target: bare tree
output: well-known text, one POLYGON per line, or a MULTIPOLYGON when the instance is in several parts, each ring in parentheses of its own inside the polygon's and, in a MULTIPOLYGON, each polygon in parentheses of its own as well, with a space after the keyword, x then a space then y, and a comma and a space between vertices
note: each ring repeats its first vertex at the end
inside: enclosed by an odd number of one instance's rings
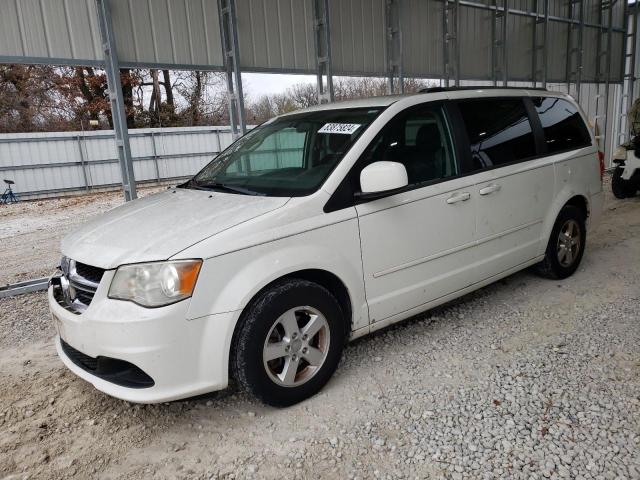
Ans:
POLYGON ((297 108, 306 108, 314 105, 318 103, 317 90, 316 85, 311 83, 298 83, 290 88, 287 92, 290 97, 297 108))
MULTIPOLYGON (((103 70, 90 67, 62 67, 7 65, 0 67, 0 131, 68 130, 86 128, 87 120, 98 120, 103 128, 113 128, 106 75, 103 70)), ((155 126, 229 125, 228 100, 224 73, 203 71, 147 70, 126 69, 120 72, 128 128, 155 126)), ((317 104, 316 86, 312 83, 299 83, 281 93, 259 96, 254 101, 244 100, 247 123, 258 124, 277 115, 317 104)), ((386 94, 386 78, 367 78, 335 77, 334 87, 336 100, 382 95, 386 94)), ((405 79, 404 87, 408 94, 430 85, 425 80, 405 79)))
MULTIPOLYGON (((264 95, 249 104, 247 108, 249 122, 256 123, 261 123, 274 116, 289 112, 293 110, 309 107, 318 104, 316 84, 310 83, 300 83, 294 85, 281 94, 264 95)), ((383 78, 361 77, 336 77, 334 81, 334 97, 336 101, 385 95, 387 94, 387 80, 383 78)), ((435 83, 419 79, 409 78, 404 80, 405 93, 414 93, 435 83)))
POLYGON ((278 115, 290 112, 299 108, 292 99, 290 95, 286 92, 282 94, 276 94, 272 96, 272 101, 275 113, 278 115))
POLYGON ((7 132, 20 132, 46 129, 50 120, 57 124, 64 119, 66 111, 57 108, 55 94, 55 76, 53 67, 46 66, 0 65, 0 131, 7 132))
POLYGON ((173 86, 171 80, 170 71, 166 69, 162 70, 163 74, 163 80, 162 84, 164 88, 165 92, 166 103, 171 112, 175 112, 175 103, 173 91, 173 86))
POLYGON ((276 115, 272 100, 269 95, 263 95, 256 101, 250 104, 247 109, 247 121, 253 124, 260 124, 276 115))
POLYGON ((185 72, 179 77, 179 81, 175 84, 176 92, 184 99, 186 106, 181 112, 180 117, 184 125, 213 125, 228 124, 228 111, 226 91, 224 85, 224 74, 219 72, 199 71, 185 72))

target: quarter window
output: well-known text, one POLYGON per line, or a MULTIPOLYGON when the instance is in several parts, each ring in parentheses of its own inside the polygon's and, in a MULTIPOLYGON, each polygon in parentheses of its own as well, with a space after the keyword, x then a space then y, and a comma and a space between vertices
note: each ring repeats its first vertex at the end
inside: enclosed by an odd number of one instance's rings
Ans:
POLYGON ((364 155, 363 167, 377 161, 391 161, 403 164, 407 171, 409 185, 415 185, 425 183, 456 175, 457 169, 448 125, 441 107, 429 105, 418 109, 412 109, 408 113, 402 114, 391 121, 370 145, 364 155))
POLYGON ((526 159, 536 155, 535 141, 531 125, 523 102, 521 98, 503 98, 499 99, 473 100, 459 102, 459 106, 469 139, 473 164, 474 169, 488 168, 526 159))
POLYGON ((583 120, 576 107, 570 102, 560 98, 550 97, 538 97, 532 99, 539 117, 544 133, 548 153, 553 153, 580 148, 591 145, 591 138, 588 130, 583 120))

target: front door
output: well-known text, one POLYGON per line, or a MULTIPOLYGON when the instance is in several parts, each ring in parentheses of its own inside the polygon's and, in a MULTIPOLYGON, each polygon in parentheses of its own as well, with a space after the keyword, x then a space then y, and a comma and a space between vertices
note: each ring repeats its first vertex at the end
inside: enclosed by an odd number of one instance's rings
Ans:
POLYGON ((401 162, 407 170, 409 187, 401 193, 362 203, 356 206, 359 221, 365 286, 371 321, 378 322, 403 313, 470 285, 474 263, 475 211, 474 178, 459 176, 459 166, 453 148, 451 131, 443 106, 427 104, 400 114, 379 134, 365 152, 359 168, 380 160, 401 162))

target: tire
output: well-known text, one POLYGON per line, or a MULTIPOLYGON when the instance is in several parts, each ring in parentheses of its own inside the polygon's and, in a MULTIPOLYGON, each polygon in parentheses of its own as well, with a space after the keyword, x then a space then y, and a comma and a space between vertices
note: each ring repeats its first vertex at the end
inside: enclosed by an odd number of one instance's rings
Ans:
POLYGON ((619 199, 629 198, 634 196, 637 190, 633 182, 621 178, 624 169, 620 167, 616 167, 613 173, 611 187, 612 185, 612 191, 615 197, 619 199))
POLYGON ((277 407, 285 407, 297 403, 314 395, 326 384, 336 370, 347 338, 344 315, 336 298, 325 288, 309 281, 293 278, 280 281, 256 297, 244 312, 234 335, 230 360, 231 374, 241 387, 265 403, 277 407))
POLYGON ((556 279, 563 279, 572 275, 577 269, 584 253, 586 242, 585 213, 574 205, 566 205, 561 210, 554 224, 545 254, 545 258, 534 267, 537 273, 547 278, 556 279), (569 231, 573 232, 570 240, 566 235, 569 231))

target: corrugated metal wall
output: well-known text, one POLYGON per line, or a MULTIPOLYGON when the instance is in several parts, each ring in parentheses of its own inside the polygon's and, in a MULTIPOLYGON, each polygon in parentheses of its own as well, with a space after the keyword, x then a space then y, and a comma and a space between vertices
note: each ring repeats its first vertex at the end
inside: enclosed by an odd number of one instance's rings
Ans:
MULTIPOLYGON (((113 23, 121 64, 128 67, 136 65, 210 69, 214 70, 223 68, 217 0, 111 0, 113 23)), ((64 63, 95 63, 102 59, 94 0, 1 0, 0 5, 0 56, 3 61, 29 61, 25 57, 51 58, 64 63)), ((236 0, 240 61, 243 71, 253 71, 315 73, 314 27, 312 0, 236 0)), ((338 75, 386 76, 386 55, 385 0, 329 0, 333 72, 338 75)), ((400 0, 403 72, 406 76, 430 78, 442 76, 444 68, 443 0, 400 0)), ((478 7, 494 5, 491 0, 484 0, 460 4, 460 52, 461 78, 492 79, 492 37, 493 11, 478 7)), ((510 0, 509 7, 515 10, 509 14, 507 40, 509 79, 526 80, 532 78, 533 27, 535 19, 523 13, 533 12, 536 3, 541 16, 544 1, 510 0)), ((599 10, 599 0, 585 0, 584 54, 583 81, 595 81, 598 37, 606 38, 606 31, 587 24, 607 24, 608 14, 599 10)), ((570 25, 552 18, 549 24, 548 55, 548 81, 565 81, 567 74, 567 47, 570 25)), ((622 49, 624 33, 613 30, 612 59, 609 79, 620 82, 622 75, 622 49)), ((550 1, 550 15, 568 18, 570 1, 550 1)), ((612 24, 615 30, 624 27, 624 2, 620 1, 614 7, 612 24)), ((574 7, 574 20, 578 19, 578 8, 574 7)), ((539 52, 538 65, 543 64, 539 52)))
POLYGON ((310 2, 297 0, 265 0, 257 2, 253 0, 236 0, 236 4, 241 67, 247 70, 257 70, 312 71, 315 67, 315 59, 313 35, 313 21, 312 6, 310 2))
POLYGON ((96 61, 102 59, 97 21, 95 0, 1 0, 0 5, 0 54, 21 57, 54 57, 82 61, 96 61))
MULTIPOLYGON (((402 63, 405 76, 414 77, 437 77, 443 75, 443 31, 442 2, 425 2, 421 0, 405 0, 400 11, 400 20, 402 40, 402 63)), ((463 37, 462 42, 466 47, 467 43, 463 37)), ((475 48, 470 43, 469 48, 475 48)))
POLYGON ((491 38, 492 21, 491 12, 484 10, 472 8, 461 9, 460 18, 461 58, 460 62, 461 70, 461 78, 487 79, 491 78, 492 61, 491 38))
MULTIPOLYGON (((222 57, 217 2, 213 0, 112 0, 112 21, 121 64, 125 66, 144 64, 154 64, 172 66, 184 66, 193 65, 201 68, 222 69, 222 57)), ((1 0, 0 5, 0 55, 15 57, 18 63, 22 57, 54 58, 57 63, 93 64, 103 60, 97 17, 95 0, 1 0)))
MULTIPOLYGON (((121 184, 121 175, 112 131, 72 132, 5 134, 0 135, 0 176, 16 181, 14 190, 26 199, 121 184)), ((185 128, 141 129, 129 131, 136 181, 157 181, 193 175, 218 153, 233 141, 229 127, 191 127, 185 128)))
POLYGON ((217 4, 211 0, 111 0, 112 8, 113 25, 120 61, 133 64, 152 63, 182 65, 221 66, 223 62, 219 29, 219 22, 217 4))
POLYGON ((385 0, 333 0, 330 5, 330 23, 331 33, 332 67, 334 71, 343 73, 354 72, 377 73, 385 71, 385 0))

